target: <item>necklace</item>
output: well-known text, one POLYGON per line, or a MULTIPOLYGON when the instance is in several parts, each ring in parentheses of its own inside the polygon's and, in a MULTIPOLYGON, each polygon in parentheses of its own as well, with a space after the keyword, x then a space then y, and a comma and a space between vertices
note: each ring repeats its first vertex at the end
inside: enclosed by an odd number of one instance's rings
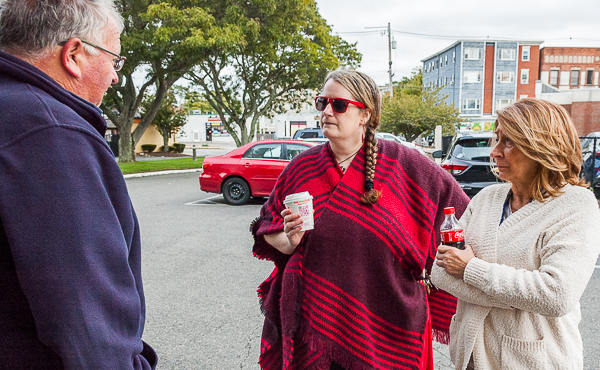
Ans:
POLYGON ((341 165, 343 163, 354 157, 360 150, 362 147, 361 145, 361 148, 360 148, 350 156, 345 159, 342 160, 337 162, 340 167, 341 171, 345 173, 347 169, 347 168, 341 165))

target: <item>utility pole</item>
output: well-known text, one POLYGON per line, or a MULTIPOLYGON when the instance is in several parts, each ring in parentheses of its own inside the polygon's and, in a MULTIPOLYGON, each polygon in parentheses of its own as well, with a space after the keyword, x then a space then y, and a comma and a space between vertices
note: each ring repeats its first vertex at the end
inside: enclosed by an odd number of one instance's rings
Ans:
MULTIPOLYGON (((388 36, 389 59, 389 81, 390 93, 390 97, 393 97, 393 86, 392 75, 393 77, 392 68, 392 49, 396 49, 396 42, 392 41, 391 26, 390 22, 388 22, 387 30, 388 36)), ((366 27, 364 28, 371 29, 385 29, 385 27, 366 27)), ((384 35, 386 31, 381 30, 381 36, 383 36, 384 35)))
POLYGON ((389 21, 388 23, 388 34, 389 54, 389 79, 390 93, 390 97, 393 97, 393 93, 392 72, 392 45, 391 26, 389 21))

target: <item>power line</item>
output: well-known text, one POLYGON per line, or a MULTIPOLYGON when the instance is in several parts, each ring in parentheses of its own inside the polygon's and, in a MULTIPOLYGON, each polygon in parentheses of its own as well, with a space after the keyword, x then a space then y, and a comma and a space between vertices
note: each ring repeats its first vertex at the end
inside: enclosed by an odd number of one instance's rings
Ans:
MULTIPOLYGON (((448 39, 452 40, 461 39, 484 40, 511 40, 517 41, 525 39, 522 37, 515 38, 515 37, 484 36, 455 35, 429 34, 408 31, 392 30, 391 33, 421 38, 440 39, 448 39)), ((363 31, 348 31, 336 32, 336 34, 341 35, 368 36, 369 35, 381 34, 381 31, 371 30, 367 30, 363 31)), ((555 38, 547 39, 543 38, 545 42, 558 41, 589 41, 598 42, 600 39, 596 38, 568 37, 564 37, 562 38, 555 38)))

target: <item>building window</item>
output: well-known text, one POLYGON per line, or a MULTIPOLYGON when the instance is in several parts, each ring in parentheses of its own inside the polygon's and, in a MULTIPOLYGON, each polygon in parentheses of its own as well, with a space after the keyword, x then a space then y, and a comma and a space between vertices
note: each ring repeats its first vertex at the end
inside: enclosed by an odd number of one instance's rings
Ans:
POLYGON ((497 99, 496 104, 496 111, 503 109, 507 107, 513 103, 513 99, 497 99))
POLYGON ((558 86, 558 80, 559 70, 551 70, 550 73, 550 85, 558 86))
POLYGON ((465 99, 464 101, 463 108, 464 110, 475 109, 480 109, 480 100, 478 99, 465 99))
POLYGON ((456 53, 457 52, 453 51, 453 61, 451 62, 455 63, 456 61, 456 53))
POLYGON ((579 85, 579 70, 571 70, 571 79, 570 84, 571 86, 575 86, 579 85))
POLYGON ((521 70, 520 83, 523 84, 529 84, 529 69, 523 69, 521 70))
POLYGON ((464 83, 480 83, 481 81, 481 71, 470 71, 464 73, 464 83))
POLYGON ((454 85, 455 81, 455 76, 456 75, 452 74, 451 84, 454 85))
POLYGON ((514 72, 498 72, 497 75, 497 82, 500 83, 513 83, 514 81, 514 72))
POLYGON ((501 48, 503 49, 499 49, 499 60, 515 60, 515 49, 501 48))
POLYGON ((482 57, 482 49, 480 48, 465 48, 465 59, 468 60, 480 60, 482 57))
POLYGON ((593 81, 593 76, 594 70, 587 70, 586 81, 586 85, 592 85, 593 81))
POLYGON ((528 98, 528 95, 520 95, 519 99, 524 99, 528 98))
POLYGON ((522 61, 530 61, 530 46, 522 46, 522 61))
POLYGON ((446 55, 445 58, 445 65, 448 65, 448 55, 446 55))

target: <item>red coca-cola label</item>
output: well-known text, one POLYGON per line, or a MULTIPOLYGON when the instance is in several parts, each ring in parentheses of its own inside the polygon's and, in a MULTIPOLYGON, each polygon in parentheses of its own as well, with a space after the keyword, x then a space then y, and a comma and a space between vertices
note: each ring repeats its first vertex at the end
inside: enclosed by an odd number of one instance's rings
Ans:
POLYGON ((462 241, 464 241, 464 230, 450 230, 448 231, 442 231, 441 234, 442 243, 445 244, 454 243, 462 241))

